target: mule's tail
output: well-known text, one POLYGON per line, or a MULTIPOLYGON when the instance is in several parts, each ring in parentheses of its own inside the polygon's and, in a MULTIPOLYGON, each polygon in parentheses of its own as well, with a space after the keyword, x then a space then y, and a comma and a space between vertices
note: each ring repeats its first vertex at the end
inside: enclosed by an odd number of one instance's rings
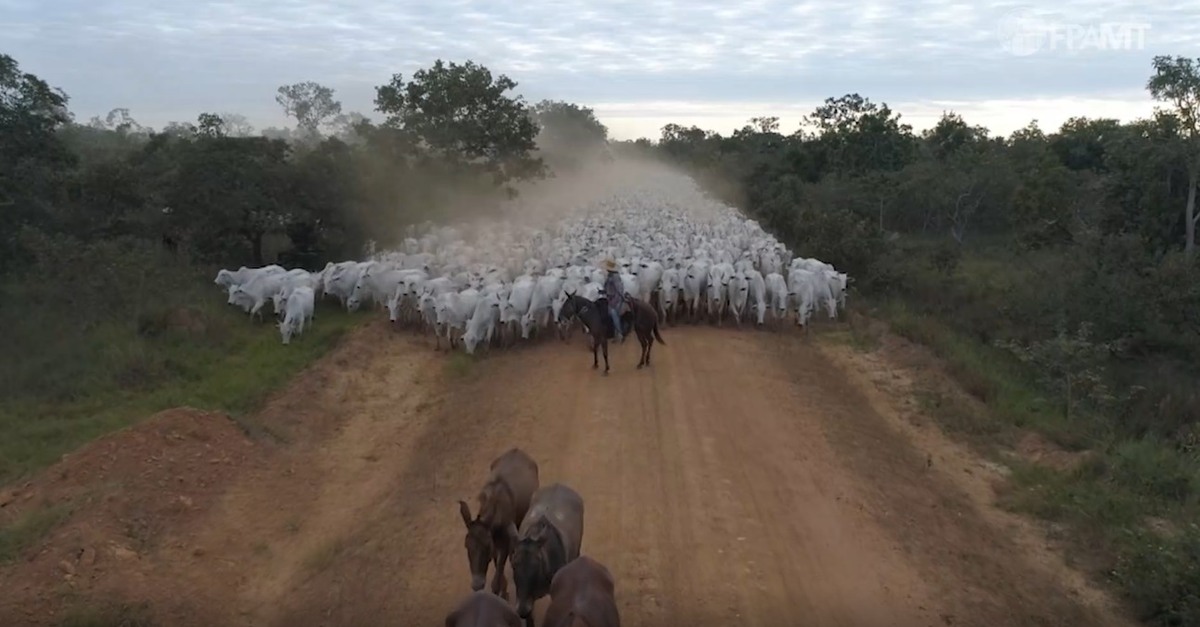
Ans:
POLYGON ((661 344, 666 345, 662 338, 659 332, 659 325, 657 319, 652 327, 653 335, 656 341, 661 344))

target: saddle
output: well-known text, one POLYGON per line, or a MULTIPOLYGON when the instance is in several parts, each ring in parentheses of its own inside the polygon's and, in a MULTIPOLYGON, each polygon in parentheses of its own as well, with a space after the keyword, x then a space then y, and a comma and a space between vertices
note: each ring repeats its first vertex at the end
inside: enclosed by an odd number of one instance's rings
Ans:
MULTIPOLYGON (((621 322, 622 330, 623 335, 627 336, 632 329, 632 309, 629 300, 630 296, 625 295, 617 309, 619 318, 621 322)), ((602 296, 596 300, 596 304, 602 308, 603 314, 602 318, 606 333, 606 338, 611 339, 615 338, 615 330, 613 329, 611 317, 608 312, 609 306, 606 298, 602 296)))

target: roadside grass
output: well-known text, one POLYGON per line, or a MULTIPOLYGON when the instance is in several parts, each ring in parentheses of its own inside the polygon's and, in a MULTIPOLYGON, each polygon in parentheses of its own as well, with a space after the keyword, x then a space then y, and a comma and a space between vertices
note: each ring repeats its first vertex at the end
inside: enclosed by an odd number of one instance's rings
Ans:
POLYGON ((324 541, 304 558, 304 564, 307 569, 314 572, 320 572, 329 568, 351 545, 349 538, 336 538, 324 541))
MULTIPOLYGON (((1080 462, 1069 467, 1049 467, 1008 454, 999 459, 1014 471, 1000 501, 1005 507, 1055 523, 1073 560, 1122 594, 1138 619, 1155 626, 1200 626, 1200 478, 1200 447, 1182 446, 1179 442, 1123 429, 1117 417, 1080 412, 1067 419, 1060 406, 1037 383, 1033 371, 1006 352, 961 331, 945 319, 898 299, 870 303, 870 316, 887 322, 892 332, 933 350, 948 375, 968 394, 981 402, 977 407, 937 390, 919 390, 918 401, 946 432, 960 438, 988 456, 1000 458, 1003 451, 1010 451, 1022 430, 1037 433, 1063 450, 1080 454, 1080 462)), ((966 274, 991 265, 978 261, 964 266, 957 281, 985 280, 966 274)), ((846 340, 866 351, 874 345, 869 336, 846 340)))
POLYGON ((445 362, 444 368, 449 377, 455 379, 463 379, 469 377, 474 370, 474 365, 478 358, 462 352, 456 351, 449 355, 445 362))
POLYGON ((58 623, 59 627, 154 627, 154 623, 148 618, 148 608, 145 604, 135 605, 119 603, 112 603, 107 605, 96 607, 83 605, 79 605, 69 610, 63 618, 58 623))
MULTIPOLYGON (((38 369, 39 388, 15 390, 0 402, 0 486, 46 466, 88 441, 135 423, 159 411, 179 406, 228 412, 236 416, 252 411, 273 391, 334 346, 347 331, 368 320, 369 316, 349 314, 329 303, 319 303, 314 324, 285 347, 268 314, 266 324, 251 322, 246 314, 223 303, 219 291, 212 291, 194 307, 157 310, 134 321, 104 323, 79 334, 77 345, 56 350, 25 366, 38 369)), ((53 324, 27 327, 29 331, 50 335, 61 332, 53 324)), ((52 337, 45 344, 55 346, 52 337)))
POLYGON ((69 516, 72 508, 69 504, 64 503, 29 511, 9 524, 0 528, 0 565, 12 561, 52 530, 69 516))

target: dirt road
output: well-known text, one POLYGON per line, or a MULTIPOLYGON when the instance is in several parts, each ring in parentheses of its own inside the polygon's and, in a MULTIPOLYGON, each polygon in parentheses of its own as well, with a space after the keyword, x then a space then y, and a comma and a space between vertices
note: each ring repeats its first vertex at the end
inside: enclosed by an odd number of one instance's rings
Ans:
MULTIPOLYGON (((88 596, 109 595, 147 603, 162 624, 289 626, 439 625, 469 584, 457 499, 472 503, 491 459, 514 444, 539 461, 543 485, 559 480, 577 489, 586 500, 584 552, 606 564, 615 576, 624 625, 822 625, 1124 625, 1099 595, 978 494, 985 466, 958 454, 954 463, 931 465, 936 447, 897 424, 889 403, 847 356, 795 335, 699 328, 666 329, 650 370, 637 372, 634 342, 612 350, 613 373, 605 379, 590 369, 591 355, 578 344, 549 343, 499 352, 477 362, 435 354, 418 340, 377 328, 365 332, 298 381, 259 417, 262 424, 286 443, 271 448, 252 443, 214 496, 143 544, 135 560, 98 558, 85 586, 88 596)), ((47 600, 47 595, 25 586, 24 593, 0 611, 47 600)), ((56 563, 62 532, 34 559, 56 563)), ((0 586, 15 582, 20 566, 0 571, 0 586)))

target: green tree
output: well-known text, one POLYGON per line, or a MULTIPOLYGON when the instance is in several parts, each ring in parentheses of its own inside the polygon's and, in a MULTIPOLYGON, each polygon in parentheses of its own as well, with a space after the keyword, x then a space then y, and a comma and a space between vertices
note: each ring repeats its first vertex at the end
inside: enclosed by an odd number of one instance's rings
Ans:
POLYGON ((341 114, 342 104, 334 98, 334 90, 313 81, 307 81, 290 85, 280 86, 277 91, 276 100, 288 116, 296 119, 298 128, 310 137, 317 135, 321 126, 341 114))
POLYGON ((589 147, 607 142, 608 128, 596 118, 594 111, 590 108, 562 101, 542 100, 530 108, 535 120, 540 127, 539 146, 544 142, 570 147, 589 147))
POLYGON ((886 103, 878 105, 858 94, 849 94, 838 98, 829 98, 811 114, 805 118, 805 124, 816 132, 818 146, 825 152, 828 164, 843 174, 861 174, 870 170, 898 170, 911 161, 915 153, 916 142, 910 125, 901 122, 899 114, 893 112, 886 103))
POLYGON ((197 125, 197 133, 203 136, 213 138, 227 137, 227 130, 224 119, 219 115, 214 113, 202 113, 198 116, 197 125))
POLYGON ((254 127, 245 116, 239 114, 226 112, 219 114, 222 122, 222 127, 225 135, 232 137, 247 137, 252 136, 256 133, 254 127))
POLYGON ((462 174, 488 176, 494 185, 501 186, 516 180, 527 180, 543 176, 546 168, 541 160, 531 155, 539 129, 522 97, 509 94, 518 84, 505 75, 494 76, 488 68, 469 60, 462 64, 438 60, 429 68, 418 70, 409 82, 396 73, 387 84, 377 87, 375 103, 378 111, 386 116, 383 125, 400 132, 413 143, 423 145, 433 156, 462 174))
MULTIPOLYGON (((289 159, 290 150, 286 142, 264 138, 230 138, 217 135, 204 135, 188 145, 180 146, 177 165, 165 199, 171 211, 173 225, 188 234, 201 254, 214 258, 245 260, 260 266, 264 263, 263 242, 266 234, 284 233, 288 224, 297 219, 289 159)), ((212 115, 219 123, 219 116, 212 115)))
POLYGON ((68 98, 61 90, 50 87, 46 82, 33 74, 22 72, 15 58, 0 53, 0 239, 0 270, 18 256, 19 245, 16 235, 21 225, 42 226, 50 222, 53 207, 64 200, 63 185, 65 173, 76 161, 57 132, 72 120, 67 107, 68 98))
POLYGON ((1185 251, 1189 258, 1194 257, 1196 224, 1200 217, 1196 213, 1196 192, 1200 177, 1200 92, 1200 66, 1195 59, 1184 57, 1155 56, 1153 60, 1154 74, 1147 83, 1147 88, 1155 99, 1169 103, 1180 123, 1183 137, 1186 143, 1187 197, 1184 214, 1185 238, 1185 251))
POLYGON ((579 168, 584 158, 602 153, 607 144, 608 129, 596 118, 592 109, 567 102, 544 100, 532 106, 531 112, 540 130, 536 139, 539 155, 554 169, 574 170, 579 168))

